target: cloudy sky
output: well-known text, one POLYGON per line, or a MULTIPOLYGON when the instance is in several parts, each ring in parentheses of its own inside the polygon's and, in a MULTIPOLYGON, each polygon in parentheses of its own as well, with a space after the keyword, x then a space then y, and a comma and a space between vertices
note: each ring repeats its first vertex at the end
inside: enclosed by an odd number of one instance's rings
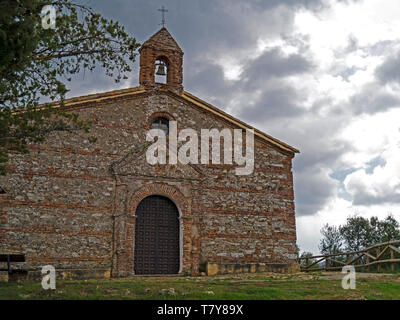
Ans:
MULTIPOLYGON (((164 5, 168 9, 166 26, 184 51, 184 89, 302 151, 294 159, 294 172, 298 243, 302 251, 317 253, 321 227, 326 223, 338 225, 344 223, 347 216, 356 214, 366 217, 374 215, 383 218, 390 213, 400 221, 400 7, 395 0, 212 0, 140 0, 85 0, 91 7, 105 16, 118 21, 141 43, 159 29, 160 15, 157 9, 164 5)), ((72 96, 134 86, 138 85, 138 60, 129 79, 117 85, 99 71, 79 76, 70 87, 72 96)))

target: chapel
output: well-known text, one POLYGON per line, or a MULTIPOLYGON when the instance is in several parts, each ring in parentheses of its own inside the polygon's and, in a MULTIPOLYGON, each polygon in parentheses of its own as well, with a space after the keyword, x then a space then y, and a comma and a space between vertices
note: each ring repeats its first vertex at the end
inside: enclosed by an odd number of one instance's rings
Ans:
MULTIPOLYGON (((131 88, 67 99, 63 108, 67 111, 78 113, 80 119, 93 122, 90 133, 58 132, 52 133, 45 142, 29 145, 29 154, 12 154, 7 165, 8 175, 0 177, 0 185, 6 192, 0 194, 0 254, 16 254, 24 257, 24 262, 14 266, 28 271, 28 277, 38 275, 43 265, 53 265, 59 276, 87 278, 163 274, 196 275, 205 272, 210 275, 227 273, 272 271, 291 272, 298 270, 297 262, 295 210, 292 169, 292 160, 299 150, 247 124, 183 89, 183 51, 164 26, 142 44, 140 51, 139 86, 131 88), (253 132, 254 162, 251 174, 237 175, 237 162, 203 163, 149 163, 147 156, 149 145, 147 134, 152 128, 165 132, 166 139, 173 139, 172 122, 178 131, 189 128, 197 132, 199 140, 203 129, 231 132, 240 129, 243 134, 243 153, 247 142, 245 135, 248 131, 253 132)), ((222 159, 225 136, 220 142, 222 159)), ((170 152, 171 146, 167 145, 166 154, 170 152)), ((178 141, 178 148, 185 141, 178 141)))

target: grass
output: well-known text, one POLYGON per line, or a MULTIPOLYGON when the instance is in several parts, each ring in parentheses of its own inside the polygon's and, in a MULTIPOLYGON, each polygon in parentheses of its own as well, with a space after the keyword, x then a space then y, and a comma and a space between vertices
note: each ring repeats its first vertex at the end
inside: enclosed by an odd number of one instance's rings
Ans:
POLYGON ((308 274, 306 275, 278 276, 270 276, 266 275, 216 278, 205 277, 193 278, 163 277, 96 280, 61 280, 57 281, 55 290, 43 290, 40 282, 22 282, 0 283, 0 299, 134 299, 191 299, 195 300, 204 299, 232 300, 237 299, 292 299, 296 300, 333 299, 400 299, 400 275, 368 277, 357 279, 356 290, 344 290, 341 286, 340 275, 336 278, 322 274, 308 274))

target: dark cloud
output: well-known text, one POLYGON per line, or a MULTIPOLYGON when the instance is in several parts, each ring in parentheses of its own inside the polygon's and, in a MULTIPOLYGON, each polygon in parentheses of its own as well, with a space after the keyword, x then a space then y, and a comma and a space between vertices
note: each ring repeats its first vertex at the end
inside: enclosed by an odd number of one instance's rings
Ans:
POLYGON ((295 159, 293 167, 295 173, 296 215, 311 215, 322 209, 328 199, 334 196, 339 185, 341 182, 328 174, 334 172, 339 168, 344 168, 339 158, 344 152, 350 149, 350 144, 334 139, 335 133, 339 131, 343 125, 343 118, 339 118, 333 121, 319 119, 319 123, 304 126, 302 132, 298 132, 297 137, 298 142, 297 146, 301 152, 295 159))
POLYGON ((373 192, 371 192, 372 186, 366 185, 364 181, 357 176, 350 176, 345 182, 347 192, 351 193, 353 205, 369 206, 373 205, 392 204, 400 204, 400 195, 397 191, 400 187, 400 183, 395 186, 391 186, 391 188, 387 188, 386 186, 378 186, 378 188, 374 188, 373 192))
POLYGON ((376 73, 377 76, 380 81, 385 84, 391 82, 395 82, 400 83, 400 52, 395 55, 393 55, 387 58, 381 66, 377 68, 376 73))
POLYGON ((284 5, 285 6, 296 8, 318 9, 322 9, 324 2, 323 0, 267 0, 269 1, 261 0, 255 0, 251 1, 251 6, 258 9, 266 9, 284 5))
POLYGON ((293 54, 286 56, 283 53, 279 48, 274 48, 265 52, 259 57, 251 62, 246 68, 243 73, 243 77, 247 82, 248 87, 260 86, 267 79, 273 77, 284 77, 295 74, 303 73, 312 70, 312 63, 304 57, 298 54, 293 54))
MULTIPOLYGON (((166 15, 168 29, 185 53, 184 60, 184 87, 190 91, 197 91, 197 86, 206 88, 209 82, 210 77, 200 77, 198 69, 192 72, 193 68, 211 71, 216 66, 207 56, 217 57, 218 53, 222 55, 228 53, 235 55, 235 52, 254 46, 258 37, 263 36, 283 34, 290 31, 293 22, 294 12, 288 6, 293 6, 293 1, 284 1, 279 4, 287 4, 286 9, 280 7, 277 1, 267 1, 258 3, 226 0, 216 1, 192 0, 194 1, 174 0, 166 2, 159 0, 140 1, 138 0, 87 0, 83 2, 107 18, 115 20, 124 25, 127 32, 135 37, 138 42, 142 43, 160 28, 159 23, 161 19, 161 13, 157 11, 162 5, 166 5, 169 11, 166 15), (262 24, 255 22, 266 17, 270 19, 268 29, 262 24), (278 13, 268 12, 263 16, 265 10, 273 10, 279 7, 278 13)), ((90 77, 80 81, 78 77, 71 87, 71 95, 82 94, 85 87, 89 90, 96 86, 101 90, 110 83, 113 88, 120 88, 120 84, 114 84, 103 74, 104 80, 100 79, 102 75, 96 72, 95 80, 90 77), (89 78, 94 86, 85 84, 80 87, 79 82, 87 82, 89 78)), ((137 61, 127 83, 137 84, 138 61, 137 61)), ((212 90, 216 86, 208 86, 212 90)), ((220 84, 224 84, 223 78, 220 84)))
MULTIPOLYGON (((159 29, 160 13, 156 10, 165 4, 169 10, 166 15, 167 27, 186 53, 201 54, 216 47, 239 48, 247 44, 251 44, 256 36, 256 32, 249 33, 248 27, 252 21, 242 19, 259 13, 259 8, 250 2, 221 0, 217 1, 191 0, 193 1, 178 0, 168 1, 167 6, 162 0, 150 0, 146 1, 138 0, 116 0, 112 1, 104 0, 88 1, 94 9, 107 17, 116 19, 125 26, 127 30, 142 42, 159 29)), ((271 31, 275 30, 276 21, 270 27, 271 31)), ((283 21, 282 25, 292 23, 289 21, 283 21)), ((274 6, 264 6, 265 10, 274 6)))
POLYGON ((265 88, 262 94, 254 106, 244 107, 239 115, 240 118, 246 121, 257 123, 262 123, 268 120, 276 120, 282 117, 293 117, 298 116, 304 112, 298 105, 299 95, 295 89, 287 85, 284 85, 279 87, 265 88))
POLYGON ((138 80, 139 70, 134 63, 134 67, 131 73, 129 78, 116 84, 114 78, 105 75, 102 69, 98 66, 94 71, 90 72, 81 73, 72 77, 70 83, 69 81, 65 81, 66 86, 68 90, 70 90, 67 94, 67 98, 85 95, 94 93, 98 93, 120 89, 132 87, 138 85, 138 80))
POLYGON ((390 194, 375 196, 377 195, 372 195, 363 191, 361 188, 356 190, 355 191, 352 195, 352 204, 356 206, 358 205, 367 206, 375 205, 390 204, 399 204, 400 202, 400 195, 398 194, 390 194))
POLYGON ((236 92, 240 91, 244 95, 248 95, 253 98, 258 96, 257 101, 251 105, 243 105, 238 115, 242 120, 258 123, 262 123, 268 120, 284 117, 293 117, 300 116, 304 111, 300 106, 302 102, 306 97, 306 93, 298 91, 291 85, 284 81, 285 77, 292 75, 311 71, 312 67, 312 63, 303 56, 298 54, 284 55, 282 51, 278 48, 273 48, 265 52, 259 57, 249 62, 245 67, 241 75, 241 80, 236 83, 236 86, 231 86, 236 92), (261 95, 256 93, 261 91, 261 95))
POLYGON ((296 174, 294 178, 294 185, 296 205, 296 215, 299 216, 311 215, 315 214, 318 210, 322 209, 328 199, 334 195, 338 185, 338 182, 333 179, 330 179, 327 175, 326 168, 318 167, 318 164, 313 163, 313 165, 309 166, 303 171, 296 171, 296 174))
MULTIPOLYGON (((296 216, 299 216, 315 214, 318 210, 321 210, 328 200, 336 195, 337 188, 340 184, 337 178, 331 176, 331 173, 344 167, 340 156, 347 151, 352 150, 350 143, 336 138, 338 132, 340 132, 346 125, 348 117, 342 114, 335 117, 326 116, 322 117, 312 110, 308 110, 303 112, 300 116, 290 118, 284 117, 265 122, 260 128, 275 137, 299 149, 300 153, 295 156, 293 163, 293 167, 295 187, 296 216)), ((339 180, 344 180, 344 176, 339 180)))
POLYGON ((383 88, 376 83, 369 83, 362 87, 361 91, 350 98, 349 105, 352 109, 352 112, 357 115, 364 113, 369 114, 373 114, 386 111, 391 108, 400 106, 400 99, 399 97, 385 91, 385 88, 383 88))
MULTIPOLYGON (((224 0, 218 1, 192 0, 194 1, 174 0, 166 2, 159 0, 116 0, 112 1, 104 0, 87 0, 88 5, 108 18, 116 20, 125 26, 126 30, 142 43, 160 28, 159 24, 161 17, 157 9, 164 5, 168 7, 167 20, 167 27, 185 53, 184 60, 185 65, 195 65, 211 63, 205 59, 209 55, 219 52, 234 54, 238 51, 253 47, 258 38, 278 35, 291 34, 295 9, 302 6, 307 7, 320 4, 321 0, 238 1, 224 0), (268 25, 257 23, 257 20, 269 20, 268 25)), ((185 69, 184 81, 190 80, 191 74, 185 69)), ((271 58, 279 59, 278 52, 270 52, 271 58)), ((297 56, 293 56, 286 62, 295 64, 297 56)))
POLYGON ((186 88, 190 88, 191 93, 203 98, 207 96, 207 101, 221 108, 227 107, 225 99, 233 94, 238 88, 238 83, 234 81, 229 81, 224 78, 224 74, 222 68, 218 65, 211 63, 200 63, 202 64, 187 65, 184 72, 191 75, 187 78, 184 84, 186 88))

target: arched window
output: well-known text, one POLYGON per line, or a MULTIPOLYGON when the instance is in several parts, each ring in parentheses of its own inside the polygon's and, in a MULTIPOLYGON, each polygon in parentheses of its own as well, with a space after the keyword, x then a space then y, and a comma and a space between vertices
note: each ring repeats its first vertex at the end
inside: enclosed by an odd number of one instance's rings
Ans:
POLYGON ((158 83, 167 84, 168 64, 167 60, 162 58, 160 58, 156 60, 155 65, 155 82, 158 83))
POLYGON ((168 135, 169 131, 169 119, 164 117, 157 117, 152 120, 151 128, 154 129, 160 129, 164 131, 165 135, 168 135))

